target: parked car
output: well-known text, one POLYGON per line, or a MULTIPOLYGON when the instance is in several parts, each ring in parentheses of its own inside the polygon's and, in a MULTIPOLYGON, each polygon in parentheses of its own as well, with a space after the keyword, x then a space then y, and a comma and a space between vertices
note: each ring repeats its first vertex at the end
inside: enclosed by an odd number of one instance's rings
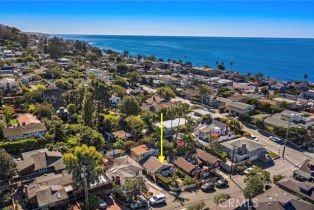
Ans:
POLYGON ((250 134, 249 139, 252 140, 258 141, 258 138, 256 136, 252 135, 251 136, 250 134))
POLYGON ((163 194, 157 194, 159 195, 154 195, 153 197, 149 199, 149 203, 152 205, 160 204, 161 203, 165 203, 166 201, 166 196, 163 194))
POLYGON ((100 199, 99 202, 99 209, 106 209, 108 205, 107 204, 103 199, 100 199))
POLYGON ((245 175, 249 174, 254 168, 256 166, 252 166, 252 167, 246 169, 244 172, 245 175))
POLYGON ((148 201, 142 197, 139 197, 138 200, 134 201, 130 204, 130 208, 133 209, 143 208, 148 207, 148 201))
POLYGON ((205 192, 208 191, 214 190, 215 186, 214 183, 208 182, 206 183, 201 186, 201 190, 205 192))
POLYGON ((215 182, 215 186, 219 188, 227 186, 228 183, 227 180, 226 180, 222 178, 220 179, 219 179, 215 182))
POLYGON ((282 142, 282 139, 278 138, 279 137, 270 136, 269 138, 270 140, 275 142, 280 143, 282 142))

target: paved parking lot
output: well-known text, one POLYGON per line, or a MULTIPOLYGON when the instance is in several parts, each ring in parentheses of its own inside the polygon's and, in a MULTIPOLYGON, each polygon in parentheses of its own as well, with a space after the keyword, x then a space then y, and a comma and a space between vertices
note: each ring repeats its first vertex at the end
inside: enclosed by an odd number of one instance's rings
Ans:
POLYGON ((231 178, 236 182, 234 182, 226 175, 221 174, 229 183, 227 188, 220 189, 216 187, 214 191, 208 192, 204 192, 201 190, 188 191, 177 193, 167 191, 157 186, 157 189, 152 186, 154 185, 149 185, 149 191, 154 193, 154 195, 161 193, 166 195, 166 200, 168 201, 164 204, 150 207, 153 209, 160 209, 165 210, 176 209, 180 210, 189 205, 202 201, 207 205, 205 206, 211 208, 217 206, 214 202, 214 196, 220 193, 225 193, 229 194, 232 198, 239 198, 243 199, 242 191, 238 184, 239 182, 243 187, 243 181, 244 177, 238 175, 231 178))

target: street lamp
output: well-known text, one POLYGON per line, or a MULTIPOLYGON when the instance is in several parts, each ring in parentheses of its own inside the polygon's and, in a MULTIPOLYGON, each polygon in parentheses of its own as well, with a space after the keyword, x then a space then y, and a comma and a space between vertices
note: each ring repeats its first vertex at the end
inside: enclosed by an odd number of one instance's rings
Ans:
POLYGON ((285 154, 286 146, 288 140, 289 130, 290 128, 291 118, 289 117, 288 125, 286 134, 286 138, 283 149, 282 158, 284 159, 285 154))

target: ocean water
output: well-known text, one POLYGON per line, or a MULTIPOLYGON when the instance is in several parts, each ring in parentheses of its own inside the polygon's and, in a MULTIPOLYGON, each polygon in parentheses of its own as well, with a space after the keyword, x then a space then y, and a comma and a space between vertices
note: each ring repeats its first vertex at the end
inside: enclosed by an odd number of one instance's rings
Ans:
POLYGON ((165 60, 172 59, 192 62, 195 65, 208 65, 212 67, 216 67, 216 62, 224 62, 227 69, 235 70, 241 73, 262 73, 273 78, 284 80, 303 80, 305 72, 309 75, 308 80, 314 82, 314 39, 276 38, 244 38, 222 37, 191 37, 169 36, 130 36, 108 35, 57 35, 66 39, 76 39, 88 42, 95 46, 104 49, 111 49, 122 52, 123 50, 127 50, 133 55, 141 54, 146 55, 154 55, 165 60), (233 61, 233 66, 229 65, 233 61))

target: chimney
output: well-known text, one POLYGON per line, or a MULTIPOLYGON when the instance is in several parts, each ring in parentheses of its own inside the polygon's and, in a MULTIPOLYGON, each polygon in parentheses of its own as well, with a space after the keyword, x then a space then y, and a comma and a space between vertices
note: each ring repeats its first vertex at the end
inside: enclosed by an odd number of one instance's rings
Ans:
POLYGON ((242 143, 241 147, 241 151, 243 154, 246 153, 247 149, 246 147, 246 143, 242 143))

